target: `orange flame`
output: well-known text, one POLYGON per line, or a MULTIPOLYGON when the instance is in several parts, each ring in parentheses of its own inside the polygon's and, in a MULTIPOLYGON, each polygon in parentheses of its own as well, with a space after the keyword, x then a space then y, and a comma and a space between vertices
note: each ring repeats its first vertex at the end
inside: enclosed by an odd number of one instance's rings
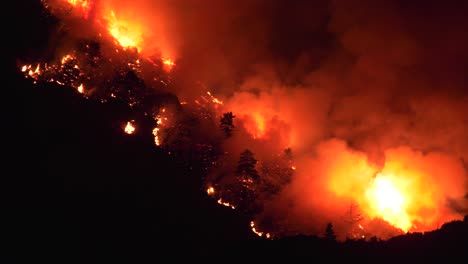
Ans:
POLYGON ((83 93, 84 92, 84 88, 83 84, 80 84, 77 88, 77 89, 79 93, 83 93))
MULTIPOLYGON (((368 163, 365 156, 354 153, 333 150, 326 155, 324 165, 327 170, 323 173, 328 174, 326 181, 331 191, 340 197, 352 199, 358 204, 366 219, 371 220, 375 218, 379 218, 384 220, 394 227, 398 228, 405 232, 420 232, 437 229, 439 224, 460 218, 458 214, 446 207, 447 198, 462 198, 465 194, 463 184, 466 180, 463 166, 459 161, 440 154, 431 154, 426 156, 420 153, 414 152, 408 148, 389 149, 386 154, 386 161, 381 171, 372 165, 368 163)), ((326 148, 335 148, 330 143, 326 148)))
POLYGON ((230 202, 225 202, 221 199, 223 198, 219 198, 217 201, 217 203, 227 207, 229 207, 233 209, 235 209, 235 206, 229 203, 230 202))
POLYGON ((211 92, 208 91, 207 93, 211 98, 211 100, 213 103, 222 105, 223 103, 224 102, 220 100, 212 95, 211 92))
POLYGON ((413 226, 407 212, 407 201, 401 191, 396 187, 391 178, 381 174, 378 174, 367 191, 366 194, 371 204, 372 209, 383 219, 406 232, 413 226))
POLYGON ((134 133, 136 128, 135 127, 132 123, 133 121, 132 122, 131 121, 127 122, 127 123, 124 129, 124 132, 128 134, 132 134, 134 133))
POLYGON ((107 29, 109 32, 115 39, 123 48, 135 48, 139 51, 141 51, 141 47, 143 40, 142 31, 141 27, 137 24, 123 19, 118 19, 114 11, 110 10, 104 17, 107 22, 107 29))
POLYGON ((260 237, 262 237, 264 234, 267 239, 268 239, 272 236, 271 235, 270 233, 265 233, 257 230, 255 226, 255 224, 252 220, 250 223, 250 224, 252 232, 253 232, 260 237))
POLYGON ((207 190, 207 194, 209 195, 213 195, 215 192, 214 188, 213 187, 209 187, 207 190))
POLYGON ((68 3, 75 7, 79 8, 82 12, 84 17, 87 18, 91 9, 91 6, 92 4, 90 0, 64 0, 68 3))
POLYGON ((169 58, 161 58, 162 64, 163 62, 164 69, 168 72, 172 70, 175 66, 176 65, 173 59, 169 58))

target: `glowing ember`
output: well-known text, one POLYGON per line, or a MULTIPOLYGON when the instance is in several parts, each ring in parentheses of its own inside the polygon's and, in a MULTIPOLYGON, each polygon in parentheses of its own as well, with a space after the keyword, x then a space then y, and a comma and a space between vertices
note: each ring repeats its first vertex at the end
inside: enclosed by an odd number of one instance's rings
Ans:
POLYGON ((209 187, 207 190, 207 194, 209 195, 213 195, 215 191, 213 187, 209 187))
POLYGON ((221 199, 223 198, 219 198, 217 201, 217 203, 227 207, 229 207, 233 209, 235 209, 235 206, 234 206, 228 202, 225 202, 221 199))
POLYGON ((207 93, 211 98, 211 100, 213 103, 222 105, 223 103, 222 101, 215 97, 208 91, 207 93))
POLYGON ((175 66, 175 63, 172 59, 168 58, 162 58, 162 61, 164 65, 173 66, 175 66))
POLYGON ((266 238, 270 238, 271 236, 271 234, 269 233, 265 233, 257 230, 255 226, 255 224, 252 220, 250 223, 251 229, 254 233, 260 237, 262 237, 264 234, 266 238))
POLYGON ((155 127, 152 132, 152 133, 154 137, 154 141, 156 146, 160 146, 161 143, 159 137, 158 133, 159 129, 158 127, 155 127))
POLYGON ((71 55, 67 54, 68 55, 63 56, 61 60, 61 64, 64 64, 70 60, 74 59, 75 58, 71 55))
POLYGON ((154 128, 152 132, 152 133, 154 137, 154 141, 156 145, 156 146, 160 146, 161 144, 159 133, 160 128, 158 126, 162 124, 162 120, 164 120, 159 116, 157 116, 156 119, 157 127, 154 128))
POLYGON ((115 12, 111 10, 105 18, 107 21, 107 28, 109 32, 123 48, 135 48, 139 51, 141 51, 141 46, 143 39, 140 27, 137 25, 121 19, 117 19, 115 12))
POLYGON ((88 18, 89 12, 91 10, 91 6, 92 4, 90 0, 64 0, 68 3, 74 7, 78 8, 83 12, 83 16, 86 18, 88 18))
POLYGON ((367 193, 368 197, 377 213, 383 219, 387 221, 406 232, 410 229, 412 225, 408 215, 406 211, 406 205, 405 200, 403 196, 399 190, 395 187, 390 178, 385 176, 381 174, 378 174, 373 183, 371 187, 367 193))
POLYGON ((84 92, 84 88, 83 84, 80 84, 77 89, 79 93, 83 93, 84 92))
POLYGON ((127 122, 127 123, 124 129, 125 133, 129 134, 133 134, 135 130, 135 126, 131 123, 134 121, 131 121, 127 122))

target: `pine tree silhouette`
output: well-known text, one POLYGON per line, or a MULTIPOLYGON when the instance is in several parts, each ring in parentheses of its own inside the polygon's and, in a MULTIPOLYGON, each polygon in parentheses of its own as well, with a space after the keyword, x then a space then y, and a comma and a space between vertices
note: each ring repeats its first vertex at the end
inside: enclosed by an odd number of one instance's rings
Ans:
POLYGON ((324 236, 325 239, 331 241, 336 241, 336 235, 333 229, 333 226, 331 222, 330 221, 327 225, 324 236))
POLYGON ((231 113, 233 112, 226 112, 228 113, 224 113, 222 117, 220 119, 220 127, 227 137, 231 137, 232 136, 232 132, 235 127, 233 123, 233 120, 235 117, 236 116, 231 113))

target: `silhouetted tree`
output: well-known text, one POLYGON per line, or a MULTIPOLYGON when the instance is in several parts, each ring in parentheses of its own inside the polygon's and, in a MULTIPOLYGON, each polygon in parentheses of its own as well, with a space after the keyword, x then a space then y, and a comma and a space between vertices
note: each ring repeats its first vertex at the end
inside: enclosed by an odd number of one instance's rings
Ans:
POLYGON ((329 223, 328 223, 324 234, 324 238, 327 240, 332 241, 336 241, 336 235, 333 229, 333 226, 331 222, 329 223))
POLYGON ((239 196, 237 204, 243 210, 248 213, 253 213, 259 210, 258 204, 254 203, 258 196, 259 175, 256 169, 257 160, 254 157, 253 152, 246 148, 240 155, 236 171, 237 179, 237 192, 239 196))
POLYGON ((253 152, 248 149, 245 149, 240 155, 240 159, 239 159, 237 167, 236 172, 237 175, 241 175, 243 174, 254 180, 258 179, 259 176, 257 171, 255 167, 256 167, 257 161, 254 157, 254 156, 253 152))
POLYGON ((360 222, 364 219, 361 213, 360 214, 359 206, 355 203, 351 203, 343 218, 345 219, 343 219, 348 225, 349 226, 348 239, 359 239, 363 238, 363 230, 359 223, 360 222))
POLYGON ((235 127, 233 123, 233 120, 235 117, 236 116, 231 113, 233 112, 226 112, 228 113, 224 113, 222 117, 220 119, 220 127, 223 131, 225 133, 226 137, 231 137, 232 135, 232 131, 235 127))
POLYGON ((288 147, 288 149, 287 147, 284 151, 284 155, 287 157, 285 158, 292 159, 292 149, 288 147))
POLYGON ((259 166, 260 182, 260 192, 263 197, 267 199, 280 192, 282 188, 291 182, 292 177, 294 172, 294 167, 292 161, 291 149, 285 149, 283 155, 280 155, 270 160, 262 161, 261 166, 259 166))

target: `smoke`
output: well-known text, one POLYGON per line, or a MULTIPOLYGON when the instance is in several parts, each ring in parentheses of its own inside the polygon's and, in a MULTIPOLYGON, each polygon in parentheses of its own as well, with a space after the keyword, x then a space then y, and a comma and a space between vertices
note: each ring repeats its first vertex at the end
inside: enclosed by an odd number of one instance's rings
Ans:
POLYGON ((226 95, 226 110, 234 111, 248 135, 264 142, 260 148, 246 139, 233 139, 236 143, 228 146, 232 152, 239 153, 242 148, 250 148, 262 159, 279 148, 291 147, 295 154, 294 162, 298 168, 290 184, 272 200, 266 200, 263 214, 257 217, 265 227, 277 225, 270 230, 281 230, 286 233, 305 233, 320 234, 327 222, 334 222, 342 238, 352 232, 343 219, 350 204, 357 202, 369 230, 362 231, 387 237, 402 232, 373 220, 381 216, 368 191, 379 174, 390 175, 405 199, 404 220, 389 216, 385 220, 401 228, 406 220, 415 232, 436 229, 443 222, 459 218, 467 212, 467 202, 464 196, 467 192, 466 163, 467 158, 466 79, 467 38, 464 34, 467 25, 463 14, 464 6, 446 4, 442 6, 428 3, 411 5, 395 1, 378 2, 367 1, 357 2, 330 2, 326 9, 319 9, 322 20, 313 19, 309 22, 305 17, 314 17, 315 9, 302 8, 311 12, 293 13, 300 17, 290 18, 286 9, 282 18, 283 23, 290 26, 289 31, 310 35, 312 46, 299 46, 296 38, 289 38, 290 44, 299 48, 292 55, 272 42, 293 33, 268 29, 268 55, 249 65, 241 65, 249 69, 238 86, 226 95), (381 231, 370 230, 372 226, 380 226, 381 231))
POLYGON ((230 154, 225 161, 231 169, 235 166, 238 156, 244 149, 251 149, 260 163, 271 160, 288 148, 292 149, 295 170, 290 182, 282 184, 279 192, 272 196, 259 196, 264 209, 254 217, 267 230, 281 234, 322 234, 328 222, 333 222, 341 237, 373 234, 388 237, 399 232, 410 222, 409 230, 422 231, 434 229, 444 222, 459 218, 468 213, 466 163, 468 159, 468 101, 466 71, 468 67, 467 4, 418 1, 312 1, 188 0, 162 1, 139 0, 135 1, 95 0, 92 16, 113 11, 119 20, 128 22, 128 27, 141 32, 141 55, 175 58, 177 66, 173 74, 173 92, 182 100, 193 100, 208 89, 225 103, 215 113, 233 112, 235 128, 232 137, 222 142, 223 151, 230 154), (378 179, 388 177, 404 197, 403 212, 387 211, 380 211, 373 192, 378 179), (352 204, 356 204, 365 231, 355 231, 345 216, 352 204))

